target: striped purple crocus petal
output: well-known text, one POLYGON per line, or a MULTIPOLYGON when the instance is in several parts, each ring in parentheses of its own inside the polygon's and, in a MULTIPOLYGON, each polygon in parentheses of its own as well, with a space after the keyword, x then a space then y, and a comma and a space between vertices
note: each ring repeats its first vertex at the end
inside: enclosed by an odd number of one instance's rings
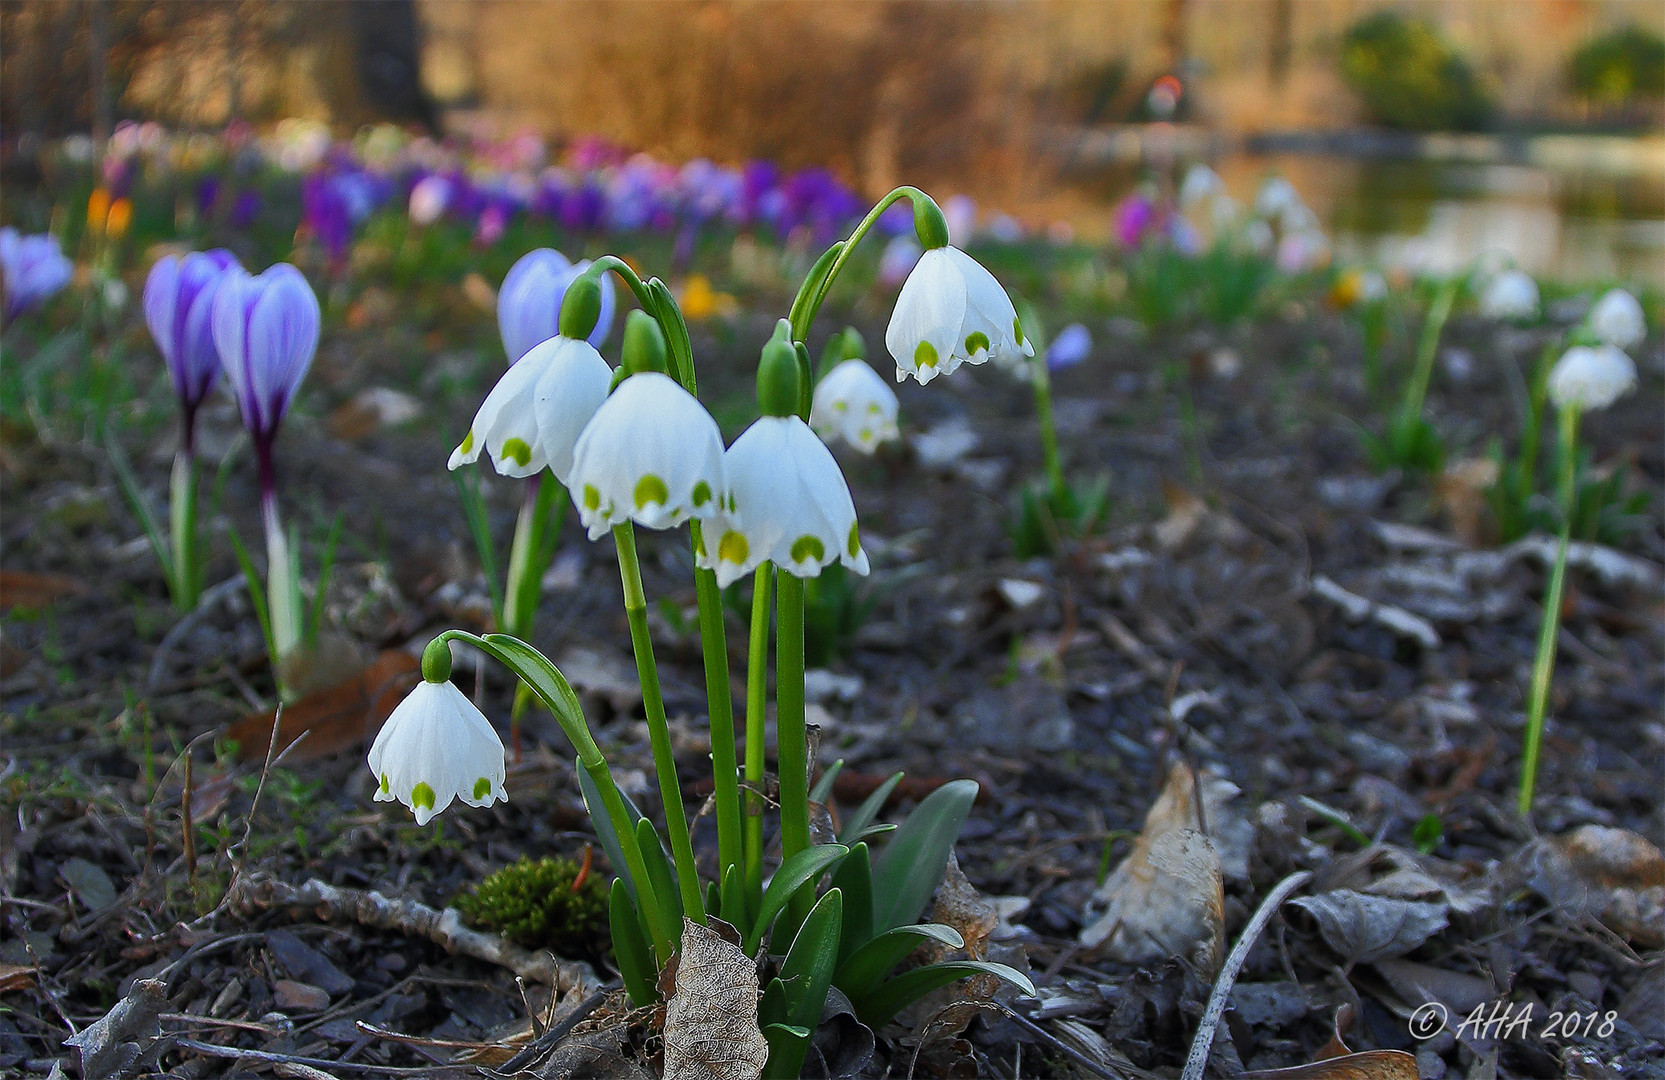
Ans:
MULTIPOLYGON (((560 309, 568 285, 591 264, 587 260, 574 264, 558 251, 541 247, 521 257, 508 272, 498 293, 498 316, 501 339, 511 366, 534 347, 558 335, 560 309)), ((616 300, 610 274, 600 279, 601 305, 596 326, 588 338, 591 345, 598 347, 607 337, 615 314, 616 300)))
POLYGON ((247 428, 258 442, 271 440, 310 366, 319 338, 321 314, 317 298, 303 275, 293 265, 279 263, 254 277, 239 269, 228 270, 216 290, 212 308, 212 335, 247 428))
POLYGON ((163 257, 154 264, 147 278, 143 295, 143 308, 147 323, 166 364, 177 397, 185 408, 193 411, 216 385, 221 367, 211 328, 211 314, 214 289, 223 273, 238 263, 228 251, 218 250, 163 257))

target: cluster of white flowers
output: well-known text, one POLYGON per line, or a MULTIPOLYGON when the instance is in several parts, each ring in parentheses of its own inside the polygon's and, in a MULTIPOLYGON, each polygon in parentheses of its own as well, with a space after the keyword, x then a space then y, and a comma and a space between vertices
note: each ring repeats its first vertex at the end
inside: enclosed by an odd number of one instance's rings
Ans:
POLYGON ((1567 350, 1551 370, 1547 387, 1549 397, 1559 410, 1575 406, 1583 411, 1604 409, 1635 388, 1637 381, 1636 365, 1626 351, 1643 342, 1647 331, 1645 317, 1639 301, 1626 290, 1615 288, 1603 295, 1592 307, 1585 321, 1584 330, 1597 344, 1577 345, 1567 350))

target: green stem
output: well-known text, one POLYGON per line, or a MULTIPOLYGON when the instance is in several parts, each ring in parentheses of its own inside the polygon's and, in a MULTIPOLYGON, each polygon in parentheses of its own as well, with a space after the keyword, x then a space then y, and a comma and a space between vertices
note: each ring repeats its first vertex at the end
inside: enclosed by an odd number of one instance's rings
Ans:
POLYGON ((1030 360, 1033 376, 1033 386, 1037 416, 1041 433, 1045 473, 1056 506, 1063 506, 1068 495, 1068 488, 1062 467, 1058 439, 1053 412, 1050 388, 1050 374, 1043 355, 1030 360))
POLYGON ((197 526, 197 489, 194 455, 182 449, 175 457, 170 484, 170 513, 172 566, 166 566, 176 608, 182 612, 188 612, 195 608, 202 585, 197 526))
MULTIPOLYGON (((742 828, 733 706, 721 594, 714 571, 696 568, 695 575, 708 706, 719 852, 718 882, 725 881, 729 867, 740 865, 742 860, 742 828)), ((703 550, 701 523, 695 519, 691 523, 693 548, 703 550)))
POLYGON ((1547 381, 1560 342, 1556 342, 1544 349, 1534 370, 1528 394, 1528 412, 1520 449, 1520 470, 1524 483, 1522 490, 1529 499, 1536 492, 1541 433, 1547 401, 1547 381))
POLYGON ((1563 451, 1560 463, 1559 485, 1564 513, 1555 556, 1544 601, 1544 608, 1530 686, 1518 807, 1521 817, 1530 816, 1541 754, 1548 698, 1554 666, 1572 522, 1570 510, 1574 493, 1574 452, 1580 415, 1577 406, 1569 406, 1560 412, 1560 432, 1563 451))
POLYGON ((761 794, 765 774, 767 674, 771 590, 773 568, 766 562, 759 566, 754 575, 747 673, 745 774, 747 783, 746 814, 744 821, 745 880, 749 910, 759 910, 762 895, 761 872, 764 801, 761 794))
POLYGON ((300 646, 303 638, 302 615, 303 607, 300 594, 298 565, 279 518, 275 494, 268 492, 262 501, 263 520, 267 549, 267 576, 268 608, 271 626, 274 675, 283 702, 295 701, 295 693, 283 675, 287 660, 300 646))
POLYGON ((859 242, 891 205, 904 198, 927 197, 919 189, 909 186, 900 186, 878 201, 842 244, 825 276, 815 288, 808 302, 801 305, 795 303, 791 328, 794 341, 806 341, 810 329, 833 283, 859 242))
MULTIPOLYGON (((595 780, 602 797, 603 807, 624 854, 627 872, 636 886, 636 896, 648 925, 654 928, 656 953, 660 964, 666 963, 675 952, 681 929, 664 925, 665 914, 651 888, 651 883, 636 835, 635 825, 603 755, 584 719, 576 697, 561 678, 559 684, 568 700, 560 700, 545 693, 536 672, 523 671, 514 657, 495 645, 492 640, 461 630, 448 630, 437 637, 435 642, 464 641, 487 652, 515 673, 537 696, 547 710, 555 717, 573 746, 580 761, 595 780)), ((549 669, 559 676, 559 671, 549 664, 549 669)))
POLYGON ((789 572, 778 574, 776 682, 777 742, 782 850, 784 860, 809 847, 808 804, 808 769, 804 693, 804 581, 789 572))
POLYGON ((529 639, 541 594, 542 577, 546 567, 550 521, 563 488, 552 476, 541 474, 528 481, 512 544, 506 577, 504 631, 523 640, 529 639))
POLYGON ((1426 316, 1418 342, 1415 368, 1402 406, 1406 416, 1420 416, 1431 377, 1433 363, 1443 327, 1449 316, 1462 280, 1455 276, 1446 280, 1440 287, 1426 316))
POLYGON ((657 277, 645 283, 628 263, 615 255, 606 255, 594 261, 584 273, 595 276, 609 270, 615 272, 629 287, 642 309, 658 322, 666 340, 672 376, 691 394, 697 394, 697 386, 686 324, 668 288, 657 277))
POLYGON ((627 522, 613 528, 621 574, 625 605, 644 703, 655 765, 684 911, 687 915, 703 925, 706 920, 688 824, 677 774, 647 621, 647 612, 632 524, 627 522))

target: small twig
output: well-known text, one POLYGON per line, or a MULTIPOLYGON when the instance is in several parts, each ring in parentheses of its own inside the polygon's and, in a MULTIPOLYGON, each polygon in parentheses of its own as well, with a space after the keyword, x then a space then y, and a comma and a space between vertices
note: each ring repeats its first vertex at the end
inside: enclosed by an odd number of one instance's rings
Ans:
POLYGON ((1063 1053, 1095 1075, 1106 1080, 1124 1080, 1122 1074, 1115 1072, 1072 1047, 1042 1027, 1021 1014, 1000 1003, 996 1002, 1008 1018, 1033 1035, 1045 1041, 1047 1046, 1063 1053))
POLYGON ((282 1030, 271 1025, 242 1020, 227 1019, 195 1014, 170 1012, 159 1014, 159 1020, 187 1023, 206 1026, 252 1031, 274 1037, 283 1034, 282 1030))
POLYGON ((541 1055, 551 1050, 606 1001, 609 995, 607 991, 598 991, 583 1000, 561 1020, 495 1070, 499 1073, 511 1074, 524 1068, 541 1055))
MULTIPOLYGON (((290 1055, 211 1044, 191 1039, 177 1039, 176 1046, 208 1056, 286 1065, 303 1065, 323 1069, 344 1069, 395 1075, 411 1075, 432 1074, 434 1066, 401 1067, 361 1062, 290 1055)), ((458 1069, 464 1066, 451 1066, 458 1069)))
POLYGON ((1215 1032, 1229 998, 1234 983, 1252 947, 1267 924, 1287 897, 1311 878, 1311 872, 1303 870, 1289 875, 1275 886, 1257 910, 1228 956, 1217 978, 1191 1047, 1181 1080, 1201 1080, 1209 1058, 1215 1032))

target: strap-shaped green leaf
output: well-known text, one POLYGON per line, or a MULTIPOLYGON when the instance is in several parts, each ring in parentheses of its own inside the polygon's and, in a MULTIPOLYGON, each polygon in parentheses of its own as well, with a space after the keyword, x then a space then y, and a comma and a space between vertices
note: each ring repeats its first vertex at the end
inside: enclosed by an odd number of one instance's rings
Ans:
MULTIPOLYGON (((599 841, 610 862, 630 893, 633 903, 636 899, 637 883, 632 881, 621 843, 612 821, 604 809, 600 789, 588 768, 580 760, 577 764, 577 774, 581 792, 599 841)), ((645 817, 632 801, 621 790, 620 795, 634 830, 634 823, 645 817)))
POLYGON ((837 777, 844 767, 844 761, 839 759, 826 769, 811 790, 809 796, 812 801, 822 803, 827 803, 837 777))
POLYGON ((848 854, 849 848, 838 844, 813 845, 785 860, 772 879, 762 898, 758 917, 744 940, 744 947, 748 955, 754 955, 777 916, 794 894, 802 887, 813 884, 825 871, 848 854))
POLYGON ((653 894, 666 909, 666 918, 674 925, 681 927, 684 913, 677 877, 670 861, 665 852, 662 842, 651 821, 643 817, 636 822, 636 839, 641 850, 645 869, 651 883, 653 894))
POLYGON ((922 800, 891 837, 875 865, 873 874, 874 926, 880 932, 917 921, 942 880, 950 853, 979 791, 976 781, 962 778, 943 785, 922 800))
POLYGON ((936 941, 954 948, 963 947, 964 940, 957 930, 943 924, 925 923, 905 925, 883 932, 855 950, 839 964, 833 982, 853 1001, 858 1001, 871 993, 900 962, 926 941, 936 941))
POLYGON ((818 1026, 836 965, 842 916, 842 893, 835 888, 825 893, 811 910, 793 941, 781 965, 779 977, 785 988, 788 1004, 788 1023, 813 1029, 818 1026))
POLYGON ((747 926, 750 922, 747 911, 744 876, 741 867, 737 865, 730 865, 726 872, 719 892, 718 903, 711 909, 719 913, 722 919, 734 926, 747 926))
POLYGON ((876 1029, 889 1022, 902 1008, 934 990, 958 980, 976 974, 994 975, 1030 995, 1036 993, 1033 984, 1024 974, 1004 964, 970 960, 956 960, 912 969, 882 984, 872 993, 854 1003, 859 1020, 876 1029))
POLYGON ((775 1071, 771 1064, 777 1060, 795 1054, 800 1062, 807 1053, 812 1031, 798 1026, 775 1023, 763 1024, 761 1031, 769 1047, 768 1063, 763 1074, 769 1077, 797 1077, 797 1072, 788 1074, 775 1071))
POLYGON ((609 920, 615 960, 632 1003, 638 1008, 652 1005, 656 999, 657 978, 647 937, 638 912, 622 879, 614 878, 610 897, 609 920))
POLYGON ((578 697, 557 667, 539 651, 520 639, 504 634, 493 633, 474 640, 510 669, 536 692, 543 703, 555 717, 582 760, 592 764, 602 756, 589 731, 578 697))
POLYGON ((841 842, 852 843, 872 823, 904 776, 904 772, 898 771, 877 787, 850 816, 843 826, 840 837, 841 842))
POLYGON ((844 893, 843 922, 840 939, 840 963, 869 940, 873 933, 873 899, 869 847, 864 843, 856 843, 850 849, 849 855, 838 865, 832 876, 831 885, 844 893))

